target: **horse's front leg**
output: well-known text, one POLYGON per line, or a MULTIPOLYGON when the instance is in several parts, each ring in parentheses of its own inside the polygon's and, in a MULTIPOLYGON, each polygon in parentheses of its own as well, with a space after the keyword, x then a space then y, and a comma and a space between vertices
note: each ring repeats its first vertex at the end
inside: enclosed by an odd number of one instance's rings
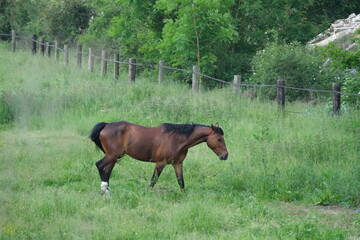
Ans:
POLYGON ((185 186, 183 176, 183 171, 182 162, 180 163, 173 164, 173 165, 177 179, 179 185, 181 189, 184 189, 185 186))
POLYGON ((163 162, 158 162, 157 161, 156 166, 154 170, 153 177, 152 175, 150 187, 154 187, 154 185, 155 185, 157 181, 160 176, 161 173, 165 166, 165 163, 163 162))

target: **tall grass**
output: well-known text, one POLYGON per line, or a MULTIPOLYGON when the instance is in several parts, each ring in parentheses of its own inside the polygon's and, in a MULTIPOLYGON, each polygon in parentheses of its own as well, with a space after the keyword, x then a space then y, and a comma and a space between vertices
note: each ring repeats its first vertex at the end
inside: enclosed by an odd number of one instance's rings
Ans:
POLYGON ((360 112, 351 109, 339 117, 330 117, 324 104, 291 103, 287 105, 287 109, 300 111, 305 114, 278 113, 276 103, 251 100, 233 94, 230 88, 219 89, 193 94, 187 85, 169 81, 162 86, 156 84, 156 77, 138 78, 135 84, 128 84, 124 72, 119 81, 112 80, 111 76, 102 77, 45 58, 24 52, 11 53, 6 45, 0 45, 0 174, 0 239, 348 239, 360 237, 360 215, 352 210, 360 204, 360 166, 358 162, 360 153, 360 112), (204 143, 191 149, 184 163, 185 192, 180 192, 172 167, 167 167, 155 187, 151 189, 147 188, 154 165, 133 160, 129 157, 124 157, 115 168, 110 180, 112 199, 104 200, 99 193, 100 180, 94 163, 102 157, 88 138, 89 131, 97 122, 125 120, 149 126, 155 126, 164 122, 181 123, 195 122, 208 125, 219 122, 225 133, 225 138, 230 155, 228 161, 219 161, 204 143))

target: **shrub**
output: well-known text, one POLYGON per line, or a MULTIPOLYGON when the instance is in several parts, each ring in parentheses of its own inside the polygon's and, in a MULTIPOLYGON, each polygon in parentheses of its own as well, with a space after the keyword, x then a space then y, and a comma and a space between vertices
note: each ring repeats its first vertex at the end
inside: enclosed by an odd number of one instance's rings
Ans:
MULTIPOLYGON (((360 49, 358 48, 353 51, 344 50, 338 47, 333 43, 332 43, 327 46, 319 49, 322 55, 326 57, 331 60, 331 71, 336 72, 342 73, 343 84, 342 91, 345 92, 358 94, 360 91, 360 76, 359 72, 360 68, 360 49)), ((343 102, 350 105, 354 106, 359 107, 360 99, 358 96, 343 95, 343 102)), ((355 38, 354 41, 359 43, 360 38, 355 38)))
MULTIPOLYGON (((287 86, 292 86, 301 88, 322 89, 331 89, 331 83, 335 81, 335 74, 332 74, 324 65, 326 60, 324 56, 316 55, 316 52, 306 49, 305 47, 295 43, 296 44, 284 44, 286 45, 271 44, 266 47, 255 55, 252 62, 253 74, 251 78, 251 82, 259 84, 269 84, 273 85, 277 84, 277 80, 285 80, 287 86)), ((309 98, 314 96, 305 91, 293 91, 288 90, 287 93, 288 100, 304 99, 309 98)), ((273 88, 265 88, 260 90, 266 97, 275 98, 276 92, 273 88)))
MULTIPOLYGON (((343 92, 353 93, 356 94, 360 94, 360 74, 355 71, 352 71, 345 75, 344 83, 342 89, 343 92)), ((348 95, 342 95, 343 103, 358 107, 359 109, 360 107, 360 97, 356 96, 348 95)))

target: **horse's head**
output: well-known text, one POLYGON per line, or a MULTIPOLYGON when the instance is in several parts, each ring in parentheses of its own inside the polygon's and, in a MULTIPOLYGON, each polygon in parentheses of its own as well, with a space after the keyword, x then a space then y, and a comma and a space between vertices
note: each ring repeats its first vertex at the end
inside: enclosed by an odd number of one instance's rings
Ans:
POLYGON ((224 133, 222 129, 220 128, 218 123, 216 123, 215 126, 211 125, 212 132, 208 137, 206 142, 207 142, 208 147, 212 149, 214 153, 218 156, 220 160, 225 160, 227 159, 229 154, 226 147, 224 137, 224 133))

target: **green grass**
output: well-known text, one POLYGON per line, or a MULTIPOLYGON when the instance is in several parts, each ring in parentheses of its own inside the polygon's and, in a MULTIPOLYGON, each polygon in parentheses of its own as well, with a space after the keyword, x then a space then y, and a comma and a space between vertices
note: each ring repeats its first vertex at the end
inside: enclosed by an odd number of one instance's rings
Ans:
POLYGON ((356 239, 360 238, 360 214, 355 211, 360 205, 360 167, 359 162, 360 148, 360 112, 349 108, 341 117, 330 117, 325 104, 290 103, 286 105, 287 110, 301 112, 305 114, 278 113, 276 103, 251 100, 233 94, 231 87, 193 94, 188 86, 167 80, 163 87, 156 84, 156 76, 138 77, 135 84, 127 84, 125 71, 119 81, 113 81, 110 76, 104 77, 58 63, 54 60, 31 55, 27 52, 10 53, 8 45, 1 44, 0 50, 0 150, 0 239, 356 239), (104 199, 100 194, 100 180, 94 163, 102 157, 88 137, 90 131, 97 122, 125 120, 149 126, 155 126, 164 122, 181 123, 194 122, 208 125, 219 122, 225 133, 225 138, 230 155, 228 161, 220 161, 204 143, 191 149, 184 163, 185 192, 180 191, 172 167, 168 166, 153 189, 148 188, 154 165, 124 157, 115 167, 110 180, 111 199, 104 199))

